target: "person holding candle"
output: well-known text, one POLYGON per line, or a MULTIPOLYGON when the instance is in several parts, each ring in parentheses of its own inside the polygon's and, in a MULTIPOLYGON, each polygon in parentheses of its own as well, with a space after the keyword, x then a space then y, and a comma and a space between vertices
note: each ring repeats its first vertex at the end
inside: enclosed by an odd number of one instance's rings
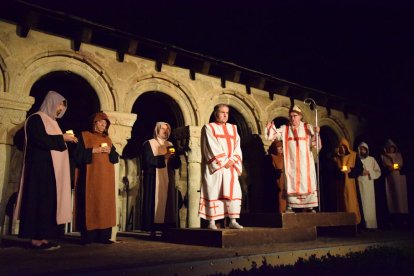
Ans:
POLYGON ((363 173, 363 165, 356 152, 351 150, 348 140, 342 137, 334 156, 334 162, 337 166, 337 170, 334 174, 338 195, 337 207, 338 211, 345 212, 355 213, 356 217, 356 224, 360 224, 361 220, 361 215, 358 200, 358 193, 355 179, 363 173))
POLYGON ((156 235, 156 230, 163 230, 167 227, 171 226, 175 226, 176 216, 175 212, 176 208, 175 197, 175 176, 174 169, 179 168, 180 164, 179 156, 177 155, 172 143, 168 140, 171 133, 171 128, 169 124, 165 122, 157 122, 154 129, 153 139, 147 140, 143 145, 142 158, 143 180, 143 207, 141 221, 141 229, 145 231, 149 231, 152 237, 156 235))
POLYGON ((404 164, 402 156, 398 149, 397 145, 390 139, 388 139, 384 148, 384 152, 381 156, 382 162, 384 169, 385 175, 386 195, 388 211, 392 217, 391 218, 395 220, 399 219, 405 221, 405 217, 408 212, 407 189, 406 176, 400 172, 404 164))
POLYGON ((381 176, 381 170, 377 162, 373 156, 369 156, 369 149, 367 143, 363 142, 358 146, 358 154, 361 161, 363 165, 363 170, 362 174, 358 178, 358 187, 360 192, 365 228, 369 230, 375 230, 378 228, 377 224, 375 194, 374 181, 381 176))
POLYGON ((67 107, 67 102, 65 98, 56 92, 49 90, 38 112, 29 116, 25 122, 24 129, 25 136, 24 157, 20 186, 14 219, 20 219, 19 238, 31 239, 31 247, 36 249, 51 250, 59 248, 59 244, 50 241, 60 238, 64 232, 64 224, 71 222, 71 191, 69 159, 67 143, 75 143, 79 140, 73 135, 64 134, 56 121, 65 114, 67 107))
POLYGON ((288 125, 284 125, 277 129, 272 121, 266 125, 266 139, 271 140, 283 140, 283 152, 286 181, 287 203, 287 208, 286 212, 293 212, 293 209, 302 209, 302 211, 308 211, 315 212, 314 208, 318 206, 318 198, 317 183, 314 156, 311 149, 316 149, 316 144, 318 144, 320 149, 321 142, 318 136, 319 142, 316 143, 316 137, 315 132, 319 132, 319 127, 315 127, 302 121, 303 115, 302 111, 296 104, 289 109, 289 117, 290 121, 288 125))
POLYGON ((108 134, 108 130, 110 126, 110 122, 107 115, 103 111, 93 115, 91 121, 90 130, 82 132, 77 146, 74 153, 74 157, 77 168, 77 179, 75 183, 75 226, 81 233, 81 240, 83 244, 95 242, 106 244, 114 243, 111 239, 112 227, 116 225, 116 211, 115 202, 116 198, 115 189, 115 165, 119 160, 119 156, 108 134))

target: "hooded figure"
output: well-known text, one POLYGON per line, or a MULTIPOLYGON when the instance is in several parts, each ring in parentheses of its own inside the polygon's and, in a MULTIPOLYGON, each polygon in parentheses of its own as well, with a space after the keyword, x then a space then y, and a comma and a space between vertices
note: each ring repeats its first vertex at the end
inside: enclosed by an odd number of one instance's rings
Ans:
POLYGON ((389 139, 386 144, 384 148, 384 152, 381 156, 383 166, 384 166, 385 173, 387 205, 390 214, 408 214, 407 189, 406 180, 406 176, 401 174, 401 169, 404 165, 402 156, 398 149, 397 145, 393 141, 389 139))
POLYGON ((75 151, 74 156, 77 167, 77 180, 75 183, 75 226, 81 233, 81 239, 83 243, 88 243, 97 242, 107 244, 113 243, 110 240, 112 231, 112 227, 116 225, 116 220, 115 169, 114 164, 119 162, 119 156, 111 140, 108 135, 108 130, 110 125, 110 121, 105 113, 101 112, 94 114, 91 118, 90 131, 83 131, 75 151))
POLYGON ((162 230, 169 225, 173 226, 175 222, 175 186, 173 169, 177 169, 180 166, 178 156, 175 155, 175 150, 172 143, 168 141, 171 132, 171 128, 169 124, 164 122, 157 122, 154 131, 154 138, 144 142, 143 147, 142 159, 143 179, 143 203, 141 229, 145 231, 150 231, 153 236, 156 230, 162 230))
POLYGON ((339 144, 334 157, 334 161, 337 166, 336 177, 336 183, 338 191, 338 211, 343 211, 347 212, 354 213, 356 217, 356 224, 359 224, 361 221, 361 216, 358 201, 358 195, 356 185, 356 178, 363 173, 363 166, 360 160, 357 156, 357 153, 351 150, 348 141, 344 138, 342 138, 339 144))
POLYGON ((376 210, 375 197, 374 180, 378 179, 381 175, 381 170, 376 160, 371 156, 369 156, 369 150, 368 145, 363 141, 358 147, 358 151, 359 157, 363 165, 363 170, 362 175, 358 176, 358 185, 360 193, 365 227, 368 229, 376 229, 377 227, 376 210))
POLYGON ((39 111, 28 117, 24 127, 25 135, 24 160, 15 215, 15 219, 20 219, 19 238, 28 238, 32 240, 32 245, 42 249, 59 248, 46 240, 55 239, 63 234, 64 224, 71 221, 70 175, 69 158, 66 142, 76 142, 77 138, 63 134, 56 120, 64 115, 67 107, 66 99, 55 91, 49 91, 42 104, 39 111))
POLYGON ((286 194, 284 166, 283 147, 283 142, 281 141, 274 141, 271 145, 269 149, 269 152, 271 156, 273 165, 277 173, 277 183, 278 197, 279 209, 279 213, 284 213, 286 210, 286 194))

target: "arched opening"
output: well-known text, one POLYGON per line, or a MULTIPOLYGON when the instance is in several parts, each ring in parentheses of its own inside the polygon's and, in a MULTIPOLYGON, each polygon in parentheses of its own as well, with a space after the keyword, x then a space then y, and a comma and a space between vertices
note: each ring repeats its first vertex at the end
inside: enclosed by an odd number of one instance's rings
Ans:
MULTIPOLYGON (((100 111, 100 104, 96 92, 88 82, 80 76, 68 71, 56 71, 45 75, 35 82, 30 91, 30 96, 35 97, 35 102, 27 113, 26 117, 38 111, 47 93, 52 90, 57 92, 67 99, 68 104, 68 108, 63 117, 57 120, 62 131, 72 129, 77 137, 80 133, 80 132, 88 128, 88 118, 94 113, 100 111)), ((24 143, 24 132, 23 127, 17 131, 14 140, 14 144, 22 151, 24 143)), ((70 155, 72 152, 73 144, 68 144, 70 155)))
POLYGON ((277 128, 282 127, 280 126, 285 125, 289 123, 289 119, 285 117, 278 117, 274 119, 273 120, 274 124, 276 127, 277 128))
POLYGON ((100 105, 98 97, 91 85, 82 77, 69 71, 55 71, 44 76, 35 83, 31 89, 30 93, 35 99, 35 103, 28 112, 27 115, 28 116, 38 111, 48 91, 52 90, 57 92, 67 99, 68 103, 68 108, 64 116, 58 121, 62 131, 72 129, 77 135, 82 131, 88 129, 88 118, 94 113, 100 111, 100 105))
POLYGON ((319 187, 320 191, 319 196, 320 196, 321 210, 325 212, 333 212, 337 211, 337 203, 336 199, 337 197, 335 183, 332 177, 332 171, 336 170, 335 165, 333 162, 333 158, 335 150, 339 143, 339 139, 333 129, 328 126, 322 126, 320 130, 320 134, 322 146, 321 150, 319 154, 319 159, 320 169, 319 167, 320 177, 319 175, 320 180, 319 187))
MULTIPOLYGON (((142 205, 141 207, 143 193, 142 184, 141 161, 142 147, 144 142, 153 138, 154 127, 158 121, 167 122, 173 129, 184 126, 184 118, 181 109, 175 100, 166 94, 156 91, 151 91, 143 94, 137 98, 133 105, 131 113, 137 113, 137 119, 132 127, 131 136, 123 151, 122 156, 126 163, 126 169, 125 173, 128 179, 136 179, 135 183, 130 183, 129 190, 125 196, 128 198, 128 204, 124 204, 125 214, 126 218, 125 220, 125 230, 132 230, 141 229, 141 215, 142 205)), ((177 144, 172 134, 169 140, 175 145, 177 144)))

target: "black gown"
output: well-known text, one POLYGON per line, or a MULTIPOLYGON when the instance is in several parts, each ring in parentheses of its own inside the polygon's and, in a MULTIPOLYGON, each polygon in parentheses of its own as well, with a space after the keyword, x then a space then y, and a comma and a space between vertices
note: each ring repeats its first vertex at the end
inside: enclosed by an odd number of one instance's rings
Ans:
POLYGON ((67 148, 62 135, 48 135, 42 120, 40 116, 36 114, 29 119, 26 126, 28 144, 27 145, 25 163, 25 170, 20 212, 19 238, 40 239, 58 239, 64 232, 64 224, 58 225, 56 219, 57 198, 56 193, 56 182, 50 150, 65 151, 67 148))
MULTIPOLYGON (((175 201, 174 197, 175 193, 175 189, 173 181, 169 183, 166 210, 165 224, 160 225, 154 223, 156 178, 156 168, 166 168, 164 155, 154 156, 150 143, 146 141, 143 146, 142 158, 143 180, 143 201, 141 221, 141 230, 148 231, 163 230, 167 227, 174 227, 175 225, 174 213, 175 209, 175 201)), ((177 169, 180 165, 180 161, 178 155, 175 155, 169 160, 168 165, 169 169, 177 169)), ((170 178, 170 171, 169 176, 170 178)))

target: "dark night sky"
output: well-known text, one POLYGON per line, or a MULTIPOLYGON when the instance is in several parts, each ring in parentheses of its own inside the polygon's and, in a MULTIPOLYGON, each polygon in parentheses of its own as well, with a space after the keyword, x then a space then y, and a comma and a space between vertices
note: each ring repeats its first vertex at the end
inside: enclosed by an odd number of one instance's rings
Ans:
POLYGON ((71 14, 155 40, 175 45, 182 48, 207 55, 266 73, 307 86, 367 103, 372 110, 386 108, 397 115, 380 119, 390 123, 399 120, 399 111, 410 109, 411 92, 414 88, 414 26, 409 2, 397 1, 321 1, 232 1, 200 0, 186 1, 158 0, 150 1, 126 0, 110 1, 106 4, 102 1, 73 0, 67 1, 33 0, 29 2, 71 14))

